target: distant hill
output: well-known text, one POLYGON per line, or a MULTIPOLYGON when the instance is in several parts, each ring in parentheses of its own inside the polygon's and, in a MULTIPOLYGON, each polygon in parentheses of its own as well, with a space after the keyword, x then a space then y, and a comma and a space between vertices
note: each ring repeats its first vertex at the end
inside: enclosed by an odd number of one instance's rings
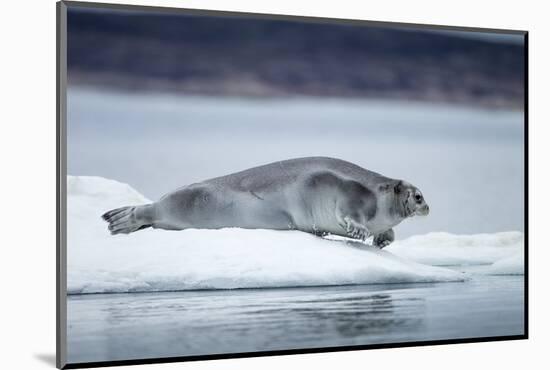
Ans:
POLYGON ((454 36, 450 33, 441 33, 377 27, 231 17, 213 17, 119 11, 91 11, 69 8, 68 25, 68 56, 69 84, 74 85, 90 85, 133 90, 155 90, 194 94, 266 97, 303 95, 314 96, 396 98, 476 104, 495 107, 523 107, 524 89, 524 53, 522 44, 496 42, 454 36))

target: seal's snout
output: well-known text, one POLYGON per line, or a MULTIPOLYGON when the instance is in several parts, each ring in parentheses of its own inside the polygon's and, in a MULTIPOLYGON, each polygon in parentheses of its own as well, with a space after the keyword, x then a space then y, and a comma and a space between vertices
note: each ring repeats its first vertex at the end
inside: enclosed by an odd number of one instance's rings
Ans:
POLYGON ((421 216, 427 216, 429 213, 429 206, 426 204, 420 208, 416 213, 421 216))

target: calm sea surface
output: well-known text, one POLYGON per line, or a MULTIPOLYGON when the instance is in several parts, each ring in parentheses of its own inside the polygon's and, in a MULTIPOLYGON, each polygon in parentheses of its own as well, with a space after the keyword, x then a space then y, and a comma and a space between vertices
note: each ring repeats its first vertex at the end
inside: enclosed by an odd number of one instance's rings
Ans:
POLYGON ((512 335, 523 334, 524 276, 476 276, 463 283, 400 284, 274 289, 254 289, 152 293, 75 295, 68 298, 68 359, 69 363, 244 352, 431 340, 512 335))
POLYGON ((404 179, 420 188, 430 206, 430 217, 413 219, 400 225, 396 231, 399 238, 436 231, 444 231, 461 234, 488 233, 513 230, 523 231, 524 146, 523 111, 486 110, 469 107, 408 102, 348 99, 245 99, 136 94, 122 94, 102 91, 71 89, 68 95, 68 173, 72 175, 88 175, 99 176, 127 183, 152 201, 181 186, 279 160, 309 156, 327 156, 343 159, 390 177, 404 179))

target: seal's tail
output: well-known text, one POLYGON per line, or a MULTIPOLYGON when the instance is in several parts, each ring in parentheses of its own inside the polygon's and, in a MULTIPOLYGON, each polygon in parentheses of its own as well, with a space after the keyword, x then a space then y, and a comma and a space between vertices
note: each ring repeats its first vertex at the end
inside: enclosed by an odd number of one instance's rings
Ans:
POLYGON ((151 205, 145 205, 141 206, 130 206, 114 209, 107 212, 101 216, 105 221, 109 223, 108 228, 112 235, 119 234, 128 234, 152 226, 152 217, 150 217, 151 209, 151 205))

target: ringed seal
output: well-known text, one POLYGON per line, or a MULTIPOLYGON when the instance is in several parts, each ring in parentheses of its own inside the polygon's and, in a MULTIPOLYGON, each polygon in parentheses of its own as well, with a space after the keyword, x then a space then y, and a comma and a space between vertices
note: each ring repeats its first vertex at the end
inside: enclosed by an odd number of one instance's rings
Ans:
POLYGON ((392 179, 342 160, 324 157, 307 157, 276 162, 182 187, 164 196, 156 202, 146 205, 122 207, 107 212, 101 217, 108 222, 111 234, 128 234, 148 227, 170 230, 181 230, 190 228, 213 229, 232 227, 252 229, 298 230, 318 235, 333 234, 363 240, 372 235, 374 245, 382 248, 390 244, 395 238, 393 228, 406 218, 429 213, 429 208, 419 189, 403 180, 392 179))

